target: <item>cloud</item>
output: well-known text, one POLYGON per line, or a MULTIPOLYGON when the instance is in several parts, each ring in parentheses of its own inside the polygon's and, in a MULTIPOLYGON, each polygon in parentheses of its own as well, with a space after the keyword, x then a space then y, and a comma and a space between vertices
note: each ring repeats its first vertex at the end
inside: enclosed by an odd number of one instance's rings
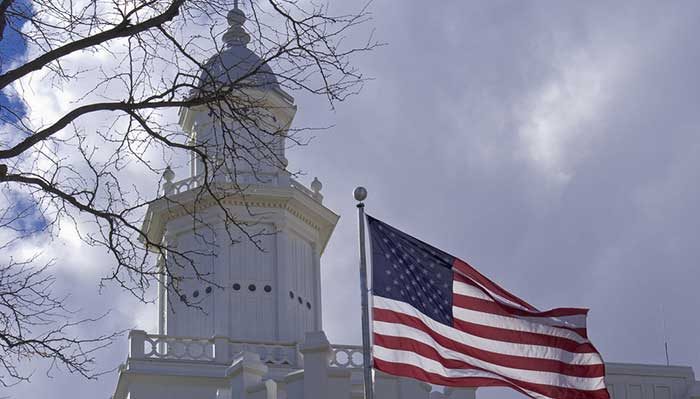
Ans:
MULTIPOLYGON (((316 175, 323 183, 324 203, 342 216, 322 260, 324 326, 333 343, 358 343, 360 332, 356 216, 351 191, 357 185, 368 186, 367 211, 472 263, 484 273, 540 307, 590 306, 592 338, 608 361, 664 363, 662 317, 666 320, 672 363, 691 365, 700 373, 700 353, 687 349, 700 347, 697 291, 700 225, 695 209, 700 201, 700 122, 697 117, 700 53, 695 41, 700 29, 693 17, 700 11, 694 2, 659 3, 599 3, 451 2, 434 5, 378 1, 372 4, 377 37, 390 45, 356 59, 363 71, 374 78, 360 94, 330 112, 323 99, 299 95, 296 126, 335 125, 330 131, 318 133, 310 146, 289 151, 290 167, 308 172, 307 183, 316 175)), ((96 285, 77 276, 82 270, 104 269, 104 255, 88 252, 66 276, 92 310, 107 306, 115 308, 110 327, 152 326, 157 318, 152 306, 140 308, 112 286, 96 301, 96 285)), ((34 384, 13 388, 15 397, 38 396, 56 386, 77 386, 76 398, 110 394, 116 380, 114 373, 93 384, 62 375, 50 381, 37 375, 34 384)), ((56 95, 39 84, 29 94, 31 105, 53 106, 56 95)), ((126 342, 104 354, 102 364, 117 364, 125 358, 126 342)), ((156 180, 135 168, 127 175, 146 188, 156 180)), ((509 391, 482 390, 479 398, 519 397, 509 391)), ((66 262, 76 248, 51 244, 52 250, 66 262)), ((100 120, 85 120, 85 126, 99 126, 100 120)), ((90 60, 76 59, 77 66, 90 60)))
POLYGON ((576 134, 585 134, 580 127, 594 117, 605 105, 603 87, 605 83, 604 71, 596 65, 590 65, 590 60, 585 54, 573 54, 561 68, 560 76, 556 76, 537 91, 522 107, 521 116, 523 120, 519 134, 526 151, 525 156, 544 172, 561 183, 566 183, 571 177, 571 172, 565 163, 568 155, 564 151, 571 148, 570 143, 576 134))

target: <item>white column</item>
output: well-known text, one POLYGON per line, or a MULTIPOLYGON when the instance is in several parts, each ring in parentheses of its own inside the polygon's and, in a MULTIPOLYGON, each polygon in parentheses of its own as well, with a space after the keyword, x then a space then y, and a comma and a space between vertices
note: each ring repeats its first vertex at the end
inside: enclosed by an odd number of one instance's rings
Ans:
POLYGON ((459 388, 461 389, 445 388, 445 397, 449 399, 475 399, 476 395, 475 396, 476 388, 459 388))
POLYGON ((266 399, 283 399, 281 398, 280 397, 280 391, 279 386, 284 384, 283 382, 281 383, 275 381, 271 379, 267 379, 264 383, 266 390, 266 399))
POLYGON ((214 354, 213 352, 214 361, 218 363, 227 363, 229 360, 229 340, 227 337, 217 336, 213 336, 212 339, 214 346, 214 354))
MULTIPOLYGON (((163 278, 163 291, 162 289, 163 299, 161 313, 159 316, 162 317, 163 329, 158 333, 165 335, 171 334, 172 335, 175 328, 175 321, 170 308, 169 299, 170 293, 168 289, 169 285, 173 283, 167 273, 164 273, 163 278)), ((166 231, 164 241, 169 248, 176 250, 178 246, 177 236, 171 232, 166 231)), ((166 252, 165 259, 163 259, 163 269, 170 267, 168 262, 172 262, 172 255, 166 252)), ((179 298, 172 298, 172 301, 179 301, 179 298)), ((164 349, 162 346, 158 349, 164 349)))
POLYGON ((163 335, 165 334, 166 310, 166 288, 167 278, 165 272, 165 256, 162 255, 158 257, 158 273, 159 271, 158 280, 158 334, 163 335))
POLYGON ((229 242, 227 233, 217 228, 215 231, 216 249, 219 252, 211 260, 213 264, 213 279, 219 287, 213 286, 212 307, 213 327, 215 336, 229 336, 230 314, 231 310, 230 297, 230 279, 229 242))
POLYGON ((268 373, 268 367, 262 363, 258 354, 247 352, 243 352, 234 360, 232 365, 226 370, 226 376, 230 382, 230 391, 233 398, 241 399, 245 399, 249 398, 248 389, 260 384, 264 375, 268 373))
POLYGON ((133 359, 141 359, 145 358, 145 351, 144 346, 145 344, 146 332, 141 330, 131 330, 128 335, 129 341, 129 357, 133 359))
POLYGON ((313 290, 314 298, 313 296, 314 310, 314 323, 315 330, 322 331, 322 309, 321 302, 322 304, 321 295, 322 295, 321 288, 320 256, 319 246, 315 241, 312 245, 313 269, 312 267, 314 281, 313 290))
POLYGON ((328 373, 329 361, 331 354, 331 347, 325 335, 321 330, 314 332, 307 332, 305 342, 301 345, 299 349, 303 356, 304 364, 304 399, 315 399, 328 398, 328 373))
POLYGON ((288 264, 286 255, 287 251, 287 239, 286 234, 283 230, 285 226, 284 223, 278 223, 274 225, 277 230, 275 237, 275 245, 276 249, 274 263, 274 284, 273 291, 275 294, 275 339, 285 341, 289 339, 289 324, 287 319, 289 316, 286 310, 287 293, 289 285, 286 278, 288 274, 288 264))

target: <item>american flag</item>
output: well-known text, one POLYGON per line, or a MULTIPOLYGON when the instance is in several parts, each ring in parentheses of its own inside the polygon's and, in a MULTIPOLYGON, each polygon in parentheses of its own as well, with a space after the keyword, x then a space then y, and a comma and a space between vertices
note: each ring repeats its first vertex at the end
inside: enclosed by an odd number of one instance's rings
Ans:
POLYGON ((587 309, 563 308, 541 311, 497 285, 463 261, 429 245, 368 215, 372 260, 373 365, 376 369, 394 375, 413 378, 437 385, 458 387, 507 386, 534 398, 579 399, 610 399, 604 382, 605 370, 602 358, 587 337, 586 324, 587 309))

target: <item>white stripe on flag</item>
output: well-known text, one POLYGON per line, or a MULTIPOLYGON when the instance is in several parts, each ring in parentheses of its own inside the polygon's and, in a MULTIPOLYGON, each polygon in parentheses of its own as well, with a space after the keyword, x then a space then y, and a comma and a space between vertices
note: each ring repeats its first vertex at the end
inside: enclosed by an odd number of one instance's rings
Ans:
POLYGON ((603 378, 599 377, 590 378, 569 376, 554 372, 530 370, 517 368, 507 367, 484 361, 455 351, 442 346, 426 333, 417 329, 399 324, 395 324, 385 323, 383 333, 378 331, 375 323, 375 332, 385 335, 397 337, 410 338, 423 343, 435 349, 442 358, 461 361, 467 363, 472 366, 493 372, 504 377, 531 383, 567 388, 572 388, 584 390, 596 390, 604 387, 603 378), (394 327, 387 328, 386 324, 394 327))
MULTIPOLYGON (((574 365, 594 365, 602 363, 598 354, 593 352, 589 353, 573 353, 560 348, 545 346, 498 341, 476 336, 438 322, 429 317, 424 315, 414 307, 406 303, 378 296, 373 296, 374 307, 414 316, 420 319, 432 330, 446 338, 459 342, 477 349, 506 355, 555 360, 574 365)), ((381 326, 385 322, 374 321, 374 326, 381 326)))
MULTIPOLYGON (((475 281, 468 279, 475 284, 479 285, 483 290, 488 292, 491 296, 501 303, 505 304, 505 305, 525 311, 529 311, 531 310, 517 303, 511 301, 501 296, 486 288, 482 285, 475 281)), ((453 283, 453 291, 460 294, 467 291, 467 287, 478 291, 478 288, 473 287, 459 281, 454 280, 453 283)), ((487 299, 491 300, 491 297, 485 294, 481 291, 478 292, 485 297, 482 299, 487 299)), ((466 279, 469 277, 459 275, 466 279)))
MULTIPOLYGON (((468 377, 497 379, 509 383, 506 379, 496 374, 484 371, 471 369, 447 369, 443 365, 436 361, 419 355, 414 352, 390 349, 378 346, 375 346, 373 350, 373 357, 384 361, 411 365, 424 370, 429 373, 433 373, 446 378, 463 378, 468 377)), ((534 398, 553 399, 549 397, 521 388, 534 398)))
POLYGON ((513 317, 509 317, 480 312, 458 307, 453 307, 453 315, 455 319, 461 320, 470 323, 510 330, 540 334, 568 339, 578 343, 587 343, 587 339, 572 331, 554 327, 513 317))
MULTIPOLYGON (((577 328, 586 328, 586 314, 576 315, 551 317, 529 316, 517 316, 520 318, 547 325, 577 328)), ((453 292, 460 295, 495 302, 490 296, 486 294, 478 288, 458 281, 453 281, 453 292)), ((515 304, 497 296, 494 296, 499 304, 531 313, 533 312, 519 305, 515 304)))

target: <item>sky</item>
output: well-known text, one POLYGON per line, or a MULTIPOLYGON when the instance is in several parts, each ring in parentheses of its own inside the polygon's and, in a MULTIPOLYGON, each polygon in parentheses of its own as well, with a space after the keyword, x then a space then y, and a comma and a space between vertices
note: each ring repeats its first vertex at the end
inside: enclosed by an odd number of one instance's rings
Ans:
MULTIPOLYGON (((11 29, 6 29, 3 40, 0 43, 0 71, 4 71, 15 62, 19 61, 26 50, 26 45, 19 35, 11 29)), ((9 95, 4 91, 0 91, 0 121, 6 119, 11 122, 16 121, 14 114, 21 114, 23 114, 24 108, 23 102, 15 96, 9 95), (11 107, 15 112, 13 114, 5 112, 1 107, 11 107)), ((26 0, 21 0, 21 4, 26 4, 26 0)))
MULTIPOLYGON (((351 190, 359 184, 368 188, 367 212, 472 264, 483 273, 539 308, 570 306, 590 308, 589 334, 606 361, 665 364, 664 341, 668 340, 670 363, 691 366, 700 374, 700 326, 698 288, 700 284, 700 220, 696 208, 700 198, 700 45, 699 3, 694 1, 654 2, 465 1, 399 2, 375 0, 370 7, 374 20, 367 25, 386 46, 356 58, 355 63, 371 79, 360 93, 332 110, 322 98, 299 94, 296 126, 334 126, 316 134, 310 145, 289 152, 290 167, 304 171, 307 185, 316 176, 323 184, 324 204, 342 216, 322 259, 324 329, 332 343, 360 343, 356 212, 351 190)), ((58 288, 70 291, 73 302, 88 311, 112 310, 99 329, 155 328, 156 316, 153 306, 140 305, 114 287, 98 290, 96 278, 109 266, 103 252, 82 247, 80 241, 60 240, 51 247, 64 263, 58 288)), ((76 398, 105 398, 113 393, 117 373, 109 372, 92 382, 56 369, 49 379, 43 364, 27 365, 37 369, 30 384, 21 384, 0 394, 23 399, 70 393, 76 398)), ((99 355, 98 366, 108 371, 126 359, 128 341, 125 337, 99 355)), ((491 388, 478 391, 479 399, 522 397, 504 389, 491 388)))

